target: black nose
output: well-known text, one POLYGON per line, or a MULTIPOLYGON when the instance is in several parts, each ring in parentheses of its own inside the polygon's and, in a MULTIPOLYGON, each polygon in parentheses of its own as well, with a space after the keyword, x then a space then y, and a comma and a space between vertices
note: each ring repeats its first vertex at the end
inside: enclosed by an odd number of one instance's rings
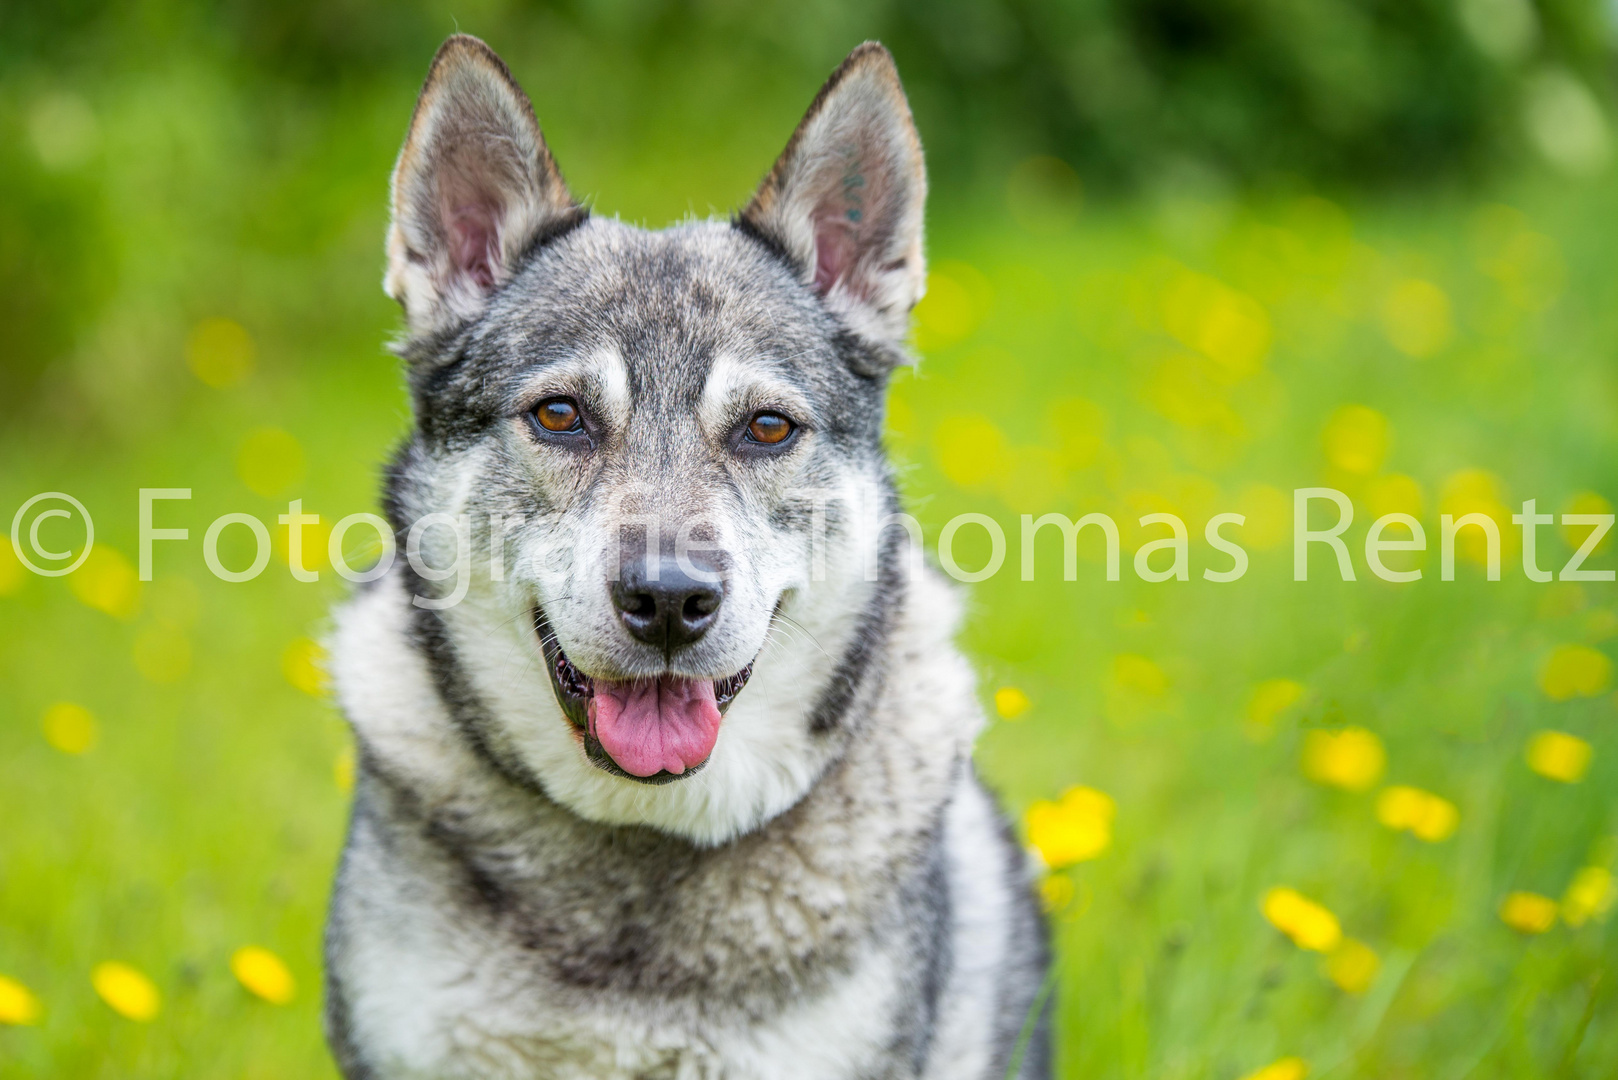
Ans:
POLYGON ((634 562, 621 567, 619 580, 611 584, 612 600, 625 626, 636 639, 669 651, 696 642, 717 620, 723 597, 722 582, 700 580, 686 571, 677 559, 663 559, 657 565, 656 581, 652 579, 647 562, 634 562))

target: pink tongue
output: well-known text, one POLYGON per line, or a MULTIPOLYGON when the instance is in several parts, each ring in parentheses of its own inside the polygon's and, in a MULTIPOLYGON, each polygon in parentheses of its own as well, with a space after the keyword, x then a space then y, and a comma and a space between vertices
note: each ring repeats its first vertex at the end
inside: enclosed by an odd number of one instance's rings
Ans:
POLYGON ((664 771, 678 775, 708 759, 716 742, 721 719, 712 680, 666 677, 620 684, 597 679, 588 710, 591 731, 612 759, 630 775, 645 777, 664 771))

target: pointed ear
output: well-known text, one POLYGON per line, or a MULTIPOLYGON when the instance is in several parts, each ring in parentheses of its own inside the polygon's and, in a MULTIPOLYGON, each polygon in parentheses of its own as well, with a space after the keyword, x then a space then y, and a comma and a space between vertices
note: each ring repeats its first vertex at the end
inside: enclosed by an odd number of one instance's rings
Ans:
POLYGON ((881 44, 869 41, 854 50, 821 89, 783 153, 741 216, 741 222, 783 250, 798 268, 803 280, 856 332, 879 345, 901 350, 911 310, 924 291, 923 219, 926 179, 922 150, 892 56, 881 44))
POLYGON ((476 316, 494 290, 510 277, 520 256, 543 234, 579 220, 586 211, 576 206, 546 145, 528 99, 497 55, 479 39, 457 34, 446 41, 433 60, 392 177, 392 221, 388 234, 385 292, 403 305, 411 334, 434 333, 476 316))

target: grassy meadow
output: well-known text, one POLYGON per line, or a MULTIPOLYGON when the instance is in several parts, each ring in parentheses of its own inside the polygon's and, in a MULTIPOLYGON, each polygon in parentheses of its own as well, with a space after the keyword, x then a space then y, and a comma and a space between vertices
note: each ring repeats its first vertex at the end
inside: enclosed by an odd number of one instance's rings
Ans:
MULTIPOLYGON (((1618 711, 1610 656, 1618 641, 1618 584, 1527 579, 1512 515, 1530 498, 1542 513, 1611 513, 1618 489, 1618 190, 1535 175, 1466 193, 1328 199, 1297 184, 1243 197, 1197 176, 1129 199, 1091 196, 1058 163, 1034 157, 974 187, 942 188, 930 218, 931 294, 918 310, 918 366, 894 379, 888 424, 905 491, 931 542, 954 514, 987 513, 1009 538, 1006 566, 971 590, 964 636, 991 716, 978 761, 1051 871, 1041 885, 1056 936, 1059 1075, 1090 1080, 1592 1078, 1618 1073, 1618 711), (1292 580, 1292 489, 1332 486, 1353 499, 1352 583, 1317 544, 1305 583, 1292 580), (1019 515, 1109 513, 1122 529, 1122 580, 1108 582, 1097 530, 1083 533, 1074 581, 1065 581, 1055 531, 1039 535, 1035 581, 1018 579, 1019 515), (1385 555, 1389 570, 1423 570, 1420 581, 1381 581, 1364 559, 1366 525, 1384 513, 1409 513, 1425 527, 1429 551, 1385 555), (1165 532, 1138 519, 1171 512, 1189 525, 1189 581, 1141 581, 1133 553, 1165 532), (1476 513, 1500 524, 1502 580, 1486 581, 1478 528, 1460 534, 1454 581, 1440 581, 1440 516, 1476 513), (1238 581, 1204 581, 1231 561, 1203 540, 1208 518, 1231 511, 1252 565, 1238 581)), ((0 431, 0 509, 6 519, 36 491, 73 493, 96 517, 96 552, 70 577, 33 576, 0 552, 0 1077, 294 1079, 335 1075, 319 1035, 319 930, 344 823, 352 757, 346 729, 320 686, 318 641, 344 583, 327 567, 316 584, 291 579, 283 543, 256 581, 227 584, 203 568, 200 537, 221 513, 249 513, 271 526, 293 498, 325 522, 375 507, 377 467, 409 423, 400 375, 382 348, 397 316, 379 289, 386 178, 415 87, 334 89, 328 101, 257 101, 213 68, 181 62, 85 89, 14 91, 1 113, 13 150, 64 191, 93 187, 100 241, 81 252, 97 313, 0 431), (152 582, 136 581, 137 488, 191 488, 192 499, 159 504, 158 525, 191 530, 189 541, 158 544, 152 582), (277 118, 245 142, 238 119, 251 106, 277 118)), ((603 212, 655 224, 736 205, 775 156, 813 86, 755 94, 710 71, 638 125, 617 122, 645 85, 590 99, 571 78, 517 63, 569 180, 603 212)), ((1540 527, 1538 565, 1559 571, 1588 529, 1540 527)), ((982 529, 965 527, 953 553, 970 570, 988 557, 982 529)), ((251 557, 240 527, 220 547, 232 568, 251 557)), ((1618 554, 1604 541, 1586 566, 1611 569, 1618 554)))

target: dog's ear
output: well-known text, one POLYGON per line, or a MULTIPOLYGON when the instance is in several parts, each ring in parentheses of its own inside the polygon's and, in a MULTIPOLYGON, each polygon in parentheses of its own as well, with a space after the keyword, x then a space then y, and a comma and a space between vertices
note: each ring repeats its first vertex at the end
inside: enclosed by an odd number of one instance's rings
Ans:
POLYGON ((478 38, 458 34, 445 41, 432 62, 392 177, 392 221, 388 234, 385 291, 402 304, 412 334, 433 333, 478 315, 491 293, 510 276, 520 256, 542 234, 578 219, 585 212, 575 204, 546 145, 529 100, 498 56, 478 38))
POLYGON ((880 43, 868 42, 855 49, 824 85, 740 220, 786 253, 803 278, 852 329, 898 360, 912 310, 924 291, 923 220, 926 180, 922 149, 892 56, 880 43))

